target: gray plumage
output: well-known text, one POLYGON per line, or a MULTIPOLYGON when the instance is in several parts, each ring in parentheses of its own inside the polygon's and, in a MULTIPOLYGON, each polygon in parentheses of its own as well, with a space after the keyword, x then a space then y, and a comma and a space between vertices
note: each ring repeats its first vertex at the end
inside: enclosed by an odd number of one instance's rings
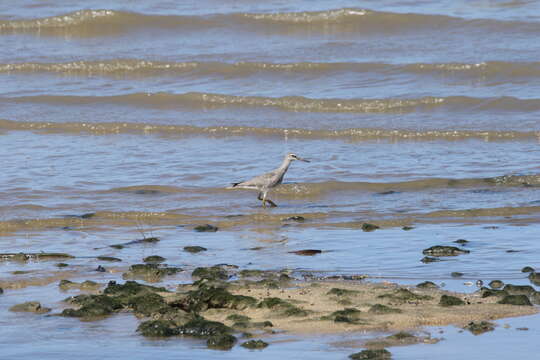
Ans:
POLYGON ((276 169, 270 172, 262 174, 244 182, 235 183, 234 182, 230 188, 251 189, 259 191, 258 198, 261 201, 264 208, 267 202, 273 207, 277 206, 273 201, 267 198, 268 192, 273 188, 281 184, 284 176, 288 169, 292 161, 297 160, 308 162, 310 160, 303 159, 292 153, 288 153, 285 157, 281 165, 276 169))

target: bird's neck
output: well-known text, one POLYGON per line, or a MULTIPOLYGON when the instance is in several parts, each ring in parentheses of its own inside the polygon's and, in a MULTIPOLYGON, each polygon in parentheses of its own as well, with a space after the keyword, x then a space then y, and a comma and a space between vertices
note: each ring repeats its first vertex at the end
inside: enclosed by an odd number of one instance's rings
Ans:
POLYGON ((287 171, 292 161, 290 159, 286 158, 285 158, 282 163, 278 169, 279 172, 283 172, 283 173, 287 171))

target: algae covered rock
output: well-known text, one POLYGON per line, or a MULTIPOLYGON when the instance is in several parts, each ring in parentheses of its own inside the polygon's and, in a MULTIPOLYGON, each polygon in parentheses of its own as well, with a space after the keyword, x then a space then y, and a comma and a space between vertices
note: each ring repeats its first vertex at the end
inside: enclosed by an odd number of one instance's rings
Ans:
POLYGON ((375 349, 373 350, 364 350, 358 353, 356 353, 352 354, 348 357, 353 360, 387 360, 392 359, 391 354, 388 350, 384 349, 375 349))
POLYGON ((386 298, 390 300, 405 302, 415 301, 430 300, 433 298, 428 295, 422 295, 414 293, 407 289, 403 288, 399 288, 392 293, 383 294, 378 296, 378 298, 386 298))
POLYGON ((503 287, 504 286, 504 282, 500 280, 492 280, 491 282, 490 280, 489 286, 493 289, 499 289, 503 287))
POLYGON ((217 265, 210 267, 199 267, 195 269, 192 273, 192 277, 203 279, 214 280, 228 280, 229 276, 227 272, 223 267, 217 265))
POLYGON ((200 312, 212 308, 226 308, 230 309, 243 310, 249 307, 253 307, 257 304, 257 300, 252 297, 240 295, 234 295, 225 289, 217 287, 211 287, 201 286, 199 289, 188 292, 187 296, 182 301, 181 308, 184 310, 194 312, 200 312))
POLYGON ((516 285, 508 284, 504 286, 503 290, 507 292, 510 295, 529 295, 535 292, 535 290, 532 286, 528 285, 516 285))
POLYGON ((15 312, 30 312, 40 314, 46 313, 51 311, 51 309, 46 307, 42 307, 41 303, 36 301, 29 301, 31 302, 27 302, 15 305, 9 308, 10 311, 15 312))
POLYGON ((158 282, 164 277, 168 275, 172 275, 182 271, 182 269, 173 267, 163 267, 157 264, 136 264, 131 266, 127 272, 123 274, 123 279, 139 279, 150 282, 158 282))
POLYGON ((424 289, 437 289, 439 286, 434 283, 430 281, 424 281, 424 282, 417 284, 416 287, 424 289))
POLYGON ((463 328, 469 331, 475 335, 479 335, 494 330, 494 324, 486 321, 482 321, 476 322, 472 321, 474 322, 471 322, 466 326, 463 328))
POLYGON ((105 295, 79 295, 69 299, 69 302, 73 304, 80 305, 80 309, 64 309, 60 315, 70 317, 76 317, 89 319, 93 318, 97 318, 109 315, 123 308, 122 304, 115 298, 105 295))
POLYGON ((259 308, 263 308, 274 309, 280 311, 281 315, 288 316, 308 316, 309 312, 298 307, 285 300, 275 297, 269 297, 262 300, 257 306, 259 308))
POLYGON ((114 262, 120 262, 123 261, 119 258, 108 256, 98 256, 97 259, 101 261, 114 262))
POLYGON ((184 251, 191 253, 197 253, 205 251, 208 249, 200 246, 186 246, 182 249, 184 249, 184 251))
POLYGON ((321 319, 326 320, 333 320, 334 322, 349 323, 353 324, 357 323, 360 319, 362 311, 354 308, 344 308, 346 309, 336 311, 327 316, 326 316, 321 319))
POLYGON ((199 317, 195 319, 190 321, 184 325, 179 327, 178 330, 180 335, 191 336, 201 338, 208 338, 213 336, 232 333, 233 329, 220 322, 213 321, 209 321, 199 317))
POLYGON ((443 307, 457 306, 461 305, 465 305, 465 302, 459 298, 449 295, 442 295, 440 300, 439 305, 443 307))
POLYGON ((437 245, 423 250, 423 254, 425 255, 436 256, 440 257, 441 256, 456 256, 462 254, 467 254, 471 252, 468 250, 462 249, 452 246, 447 246, 437 245))
POLYGON ((529 299, 526 295, 508 295, 498 302, 500 304, 505 304, 523 306, 532 306, 532 304, 529 299))
POLYGON ((361 227, 363 231, 368 232, 374 231, 380 228, 379 226, 369 223, 363 223, 361 227))
POLYGON ((127 301, 127 305, 131 309, 137 314, 148 316, 159 311, 161 309, 167 305, 163 297, 155 293, 146 293, 130 297, 127 301))
POLYGON ((137 330, 141 335, 148 337, 168 337, 178 335, 180 333, 179 329, 174 322, 166 320, 150 320, 142 322, 138 327, 137 330))
POLYGON ((371 306, 369 310, 368 311, 369 313, 378 314, 386 314, 399 313, 403 312, 401 310, 396 308, 392 308, 382 304, 376 304, 372 306, 371 306))
POLYGON ((143 262, 147 263, 156 264, 166 261, 166 259, 165 258, 158 255, 154 255, 146 257, 143 260, 143 262))
POLYGON ((355 295, 359 293, 357 290, 352 290, 337 288, 333 288, 327 292, 327 295, 332 295, 340 297, 345 296, 351 296, 355 295))
POLYGON ((236 337, 230 334, 217 334, 219 335, 215 335, 208 338, 207 343, 208 348, 222 350, 228 350, 232 348, 235 344, 237 340, 236 337))
POLYGON ((533 271, 532 273, 531 271, 528 277, 529 281, 535 285, 540 286, 540 273, 536 272, 533 271))
POLYGON ((250 340, 245 342, 240 345, 241 346, 248 349, 263 349, 270 345, 262 340, 250 340))
POLYGON ((535 271, 534 268, 533 268, 529 266, 526 266, 522 268, 521 271, 521 272, 526 273, 534 272, 535 271))
POLYGON ((205 225, 198 225, 194 227, 194 230, 197 232, 217 232, 219 227, 208 224, 203 224, 205 225))

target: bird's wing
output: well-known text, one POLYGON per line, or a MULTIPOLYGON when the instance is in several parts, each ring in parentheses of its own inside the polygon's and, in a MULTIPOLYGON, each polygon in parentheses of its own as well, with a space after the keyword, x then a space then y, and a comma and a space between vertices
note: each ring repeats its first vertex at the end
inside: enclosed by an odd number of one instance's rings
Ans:
POLYGON ((234 184, 233 183, 233 187, 254 187, 267 186, 271 184, 273 179, 276 177, 276 173, 277 172, 273 171, 255 177, 249 180, 242 182, 234 184))

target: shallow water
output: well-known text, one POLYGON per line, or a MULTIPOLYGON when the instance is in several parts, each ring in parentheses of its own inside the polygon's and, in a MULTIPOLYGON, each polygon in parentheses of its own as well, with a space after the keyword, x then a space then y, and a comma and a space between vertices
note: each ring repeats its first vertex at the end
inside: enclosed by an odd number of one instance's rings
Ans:
MULTIPOLYGON (((539 4, 525 1, 366 1, 361 4, 347 0, 328 2, 299 1, 235 2, 117 1, 112 4, 101 0, 42 3, 34 0, 23 0, 15 6, 0 3, 0 158, 0 252, 65 252, 77 256, 68 262, 82 280, 89 278, 101 282, 120 279, 122 273, 96 273, 98 254, 122 257, 121 270, 149 255, 160 254, 187 271, 166 280, 168 285, 191 281, 189 273, 194 267, 225 263, 256 269, 290 269, 295 277, 358 274, 411 285, 429 279, 451 290, 474 292, 476 280, 500 279, 517 284, 529 283, 520 268, 538 265, 540 222, 540 111, 539 4), (262 210, 254 192, 226 189, 229 185, 277 167, 286 152, 295 152, 313 162, 292 164, 282 186, 269 195, 280 207, 262 210), (429 264, 421 263, 422 249, 435 245, 450 245, 463 237, 472 253, 429 264), (129 246, 120 250, 109 247, 151 235, 160 237, 160 243, 129 246), (218 233, 195 233, 192 226, 208 223, 219 225, 218 233), (296 256, 289 251, 320 248, 324 253, 311 257, 296 256), (187 254, 181 248, 196 244, 210 249, 202 254, 187 254), (380 230, 364 233, 360 226, 366 222, 382 225, 380 230), (304 223, 286 219, 296 214, 305 217, 304 223), (450 277, 455 270, 465 274, 460 279, 450 277)), ((7 291, 0 297, 1 340, 9 346, 9 358, 74 356, 81 349, 90 354, 104 356, 114 348, 119 358, 128 358, 135 352, 177 358, 180 351, 188 358, 246 358, 254 355, 238 346, 229 352, 208 351, 202 342, 185 340, 149 341, 134 334, 137 322, 131 315, 120 315, 92 324, 61 318, 9 313, 9 305, 33 299, 58 309, 66 295, 54 284, 7 291), (35 329, 51 329, 50 335, 37 331, 28 339, 28 323, 35 329)), ((478 357, 470 349, 494 359, 507 359, 511 353, 531 357, 540 322, 535 316, 498 321, 512 325, 478 337, 446 327, 441 343, 390 349, 396 359, 427 358, 464 347, 463 357, 478 357), (525 325, 530 331, 514 330, 525 325)), ((371 335, 355 334, 326 338, 280 335, 269 348, 256 355, 294 357, 301 352, 312 358, 343 358, 358 349, 334 345, 344 339, 358 340, 371 335)), ((13 278, 12 271, 27 270, 42 276, 55 269, 55 261, 23 263, 0 261, 1 278, 13 278)))

